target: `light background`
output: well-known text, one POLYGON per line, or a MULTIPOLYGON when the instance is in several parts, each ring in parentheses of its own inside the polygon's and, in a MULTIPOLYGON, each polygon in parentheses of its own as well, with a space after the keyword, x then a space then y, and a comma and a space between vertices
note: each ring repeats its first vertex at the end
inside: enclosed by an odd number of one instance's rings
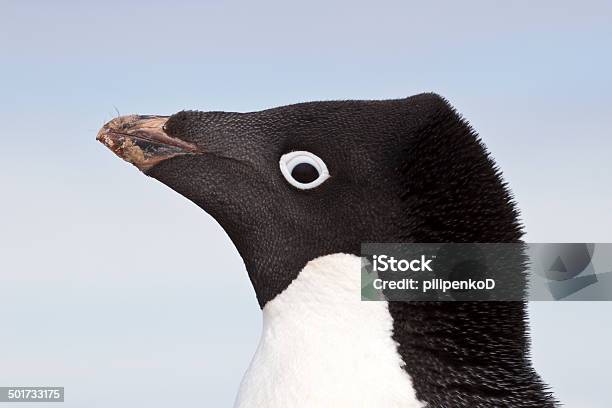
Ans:
MULTIPOLYGON (((261 322, 260 313, 240 258, 222 229, 196 206, 117 158, 94 140, 98 128, 117 113, 170 114, 182 109, 248 111, 308 100, 403 97, 431 90, 446 96, 481 134, 515 193, 531 242, 612 242, 611 137, 612 121, 612 5, 606 1, 331 2, 111 1, 102 2, 0 1, 0 385, 65 385, 67 407, 230 407, 241 377, 256 346, 261 322)), ((609 407, 612 328, 611 303, 535 303, 530 305, 535 366, 567 407, 609 407)))

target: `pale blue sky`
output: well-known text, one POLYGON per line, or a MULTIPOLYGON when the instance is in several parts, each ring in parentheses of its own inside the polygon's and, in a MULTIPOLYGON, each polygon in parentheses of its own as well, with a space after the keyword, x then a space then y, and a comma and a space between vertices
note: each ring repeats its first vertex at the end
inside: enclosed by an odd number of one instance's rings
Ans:
MULTIPOLYGON (((0 106, 1 140, 0 181, 3 191, 0 207, 0 385, 65 385, 68 407, 194 406, 229 407, 258 339, 261 315, 238 254, 220 227, 205 212, 115 157, 94 140, 98 128, 117 113, 170 114, 182 109, 249 111, 306 100, 402 97, 431 90, 446 96, 473 124, 496 158, 518 200, 530 241, 612 242, 611 139, 612 119, 612 4, 607 1, 569 1, 367 2, 256 2, 186 1, 28 2, 0 0, 0 106)), ((534 361, 539 371, 567 407, 600 408, 608 407, 612 303, 532 303, 534 361)))

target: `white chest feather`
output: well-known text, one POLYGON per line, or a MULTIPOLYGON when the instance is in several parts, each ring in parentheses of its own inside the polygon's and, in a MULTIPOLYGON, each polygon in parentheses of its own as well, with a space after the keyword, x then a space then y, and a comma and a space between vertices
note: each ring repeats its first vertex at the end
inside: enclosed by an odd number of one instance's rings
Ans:
POLYGON ((327 407, 410 408, 422 407, 426 404, 417 401, 410 377, 402 367, 403 363, 392 338, 392 321, 386 302, 361 302, 360 297, 360 258, 353 255, 333 254, 310 261, 289 287, 266 305, 263 310, 263 329, 259 346, 241 385, 235 405, 239 408, 323 408, 327 407))

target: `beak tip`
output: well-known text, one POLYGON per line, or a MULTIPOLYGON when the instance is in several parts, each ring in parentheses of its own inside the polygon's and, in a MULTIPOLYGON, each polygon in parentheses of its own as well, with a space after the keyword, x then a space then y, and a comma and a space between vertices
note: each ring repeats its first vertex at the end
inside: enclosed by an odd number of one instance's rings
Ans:
POLYGON ((116 118, 105 124, 96 135, 96 139, 112 151, 117 156, 134 165, 142 171, 145 171, 162 161, 180 155, 197 152, 197 146, 169 136, 165 133, 164 126, 169 117, 162 116, 143 116, 131 115, 116 118))

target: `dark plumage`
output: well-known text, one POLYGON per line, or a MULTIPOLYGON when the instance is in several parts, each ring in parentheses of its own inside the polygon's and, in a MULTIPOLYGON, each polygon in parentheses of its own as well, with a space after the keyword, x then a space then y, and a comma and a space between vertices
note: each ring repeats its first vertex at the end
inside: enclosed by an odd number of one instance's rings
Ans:
MULTIPOLYGON (((163 150, 152 144, 111 121, 98 137, 123 158, 135 143, 144 151, 128 158, 147 173, 196 203, 213 216, 224 228, 242 256, 261 307, 287 288, 307 262, 322 255, 344 252, 359 255, 362 242, 518 242, 522 235, 516 208, 497 168, 474 132, 442 98, 434 94, 423 94, 400 100, 313 102, 248 113, 202 112, 183 111, 163 120, 165 137, 175 142, 164 141, 164 161, 148 160, 163 150), (313 190, 298 190, 289 186, 277 168, 280 156, 293 150, 308 150, 324 160, 332 177, 313 190)), ((525 304, 520 302, 389 303, 394 323, 393 337, 419 397, 433 408, 464 407, 554 407, 553 399, 529 363, 525 304)), ((516 273, 517 285, 524 285, 523 275, 516 273)))
MULTIPOLYGON (((526 319, 525 304, 520 302, 462 302, 420 303, 390 302, 389 307, 394 320, 394 337, 399 344, 400 353, 412 378, 419 397, 429 402, 432 407, 554 407, 554 400, 531 366, 528 355, 529 346, 526 319)), ((511 196, 498 170, 474 131, 444 100, 435 101, 430 121, 413 136, 410 146, 405 152, 401 170, 404 182, 403 197, 407 234, 402 240, 412 242, 519 242, 522 235, 517 212, 511 196)), ((524 276, 517 272, 513 277, 524 286, 524 276)))

